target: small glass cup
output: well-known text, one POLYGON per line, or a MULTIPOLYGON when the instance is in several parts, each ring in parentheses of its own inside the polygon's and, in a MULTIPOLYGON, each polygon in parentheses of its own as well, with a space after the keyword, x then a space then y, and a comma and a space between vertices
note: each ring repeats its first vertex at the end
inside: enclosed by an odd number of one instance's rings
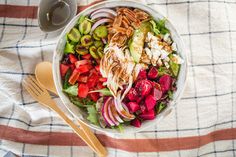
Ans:
POLYGON ((65 27, 68 22, 76 15, 77 11, 77 1, 75 0, 41 0, 39 4, 38 11, 38 16, 37 14, 39 26, 42 31, 47 32, 51 32, 58 31, 65 27))

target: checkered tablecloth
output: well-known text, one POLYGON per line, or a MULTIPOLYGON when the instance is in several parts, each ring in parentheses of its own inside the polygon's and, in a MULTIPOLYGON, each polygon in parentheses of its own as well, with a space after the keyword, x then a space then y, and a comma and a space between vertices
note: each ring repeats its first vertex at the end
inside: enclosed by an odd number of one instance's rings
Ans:
MULTIPOLYGON (((171 22, 175 25, 186 45, 189 59, 189 71, 187 84, 183 97, 169 116, 151 128, 136 134, 114 135, 105 135, 99 132, 95 133, 108 150, 110 157, 187 157, 203 156, 228 157, 236 156, 236 0, 146 0, 147 4, 169 18, 171 22)), ((39 156, 62 157, 93 157, 95 155, 71 130, 58 116, 47 108, 43 107, 31 98, 22 86, 21 80, 28 75, 33 75, 36 64, 42 61, 52 61, 53 50, 57 39, 57 34, 46 34, 40 31, 36 17, 39 0, 0 0, 0 156, 39 156)), ((94 1, 88 0, 78 0, 79 10, 83 9, 94 1)), ((63 107, 58 97, 54 97, 55 100, 63 107)))

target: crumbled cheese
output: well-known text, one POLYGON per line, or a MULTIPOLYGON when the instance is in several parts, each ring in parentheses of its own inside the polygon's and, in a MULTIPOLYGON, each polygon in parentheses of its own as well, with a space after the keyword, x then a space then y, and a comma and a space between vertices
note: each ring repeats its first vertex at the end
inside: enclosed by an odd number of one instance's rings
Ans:
POLYGON ((177 51, 177 45, 174 41, 171 46, 171 47, 173 51, 177 51))
POLYGON ((175 54, 173 54, 173 56, 172 61, 177 64, 181 64, 184 63, 184 60, 179 56, 175 54))

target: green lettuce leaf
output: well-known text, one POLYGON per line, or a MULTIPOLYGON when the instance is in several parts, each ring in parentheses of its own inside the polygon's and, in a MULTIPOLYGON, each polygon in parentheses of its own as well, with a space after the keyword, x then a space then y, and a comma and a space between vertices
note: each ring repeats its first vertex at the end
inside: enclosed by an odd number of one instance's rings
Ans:
POLYGON ((103 94, 105 96, 112 96, 112 94, 108 88, 104 88, 99 90, 90 91, 90 93, 99 92, 103 94))
POLYGON ((70 53, 74 53, 74 45, 70 44, 67 40, 64 50, 64 52, 65 54, 70 53))
POLYGON ((77 96, 78 94, 78 85, 77 84, 72 86, 71 86, 66 89, 63 90, 63 91, 72 96, 77 96))
POLYGON ((97 117, 98 114, 95 108, 95 106, 91 105, 88 107, 87 106, 88 115, 87 119, 92 123, 96 125, 99 125, 98 120, 98 115, 97 117))
POLYGON ((68 81, 71 75, 71 69, 68 69, 68 71, 66 73, 63 85, 63 89, 66 89, 71 86, 68 81))

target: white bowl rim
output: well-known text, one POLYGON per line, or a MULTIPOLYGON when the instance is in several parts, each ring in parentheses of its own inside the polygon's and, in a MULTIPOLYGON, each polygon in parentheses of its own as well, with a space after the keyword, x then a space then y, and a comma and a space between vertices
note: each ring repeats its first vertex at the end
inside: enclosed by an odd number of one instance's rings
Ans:
MULTIPOLYGON (((57 55, 56 49, 55 49, 53 57, 53 77, 58 94, 64 105, 75 118, 80 119, 83 123, 91 128, 101 132, 110 134, 110 133, 114 134, 131 133, 136 133, 144 130, 152 126, 168 115, 176 105, 179 101, 184 91, 186 85, 188 72, 188 58, 186 54, 186 49, 183 43, 183 41, 181 37, 176 29, 167 17, 167 22, 170 26, 172 30, 171 33, 172 34, 174 30, 174 34, 178 37, 178 40, 181 46, 182 51, 181 53, 183 57, 184 55, 185 61, 184 66, 183 68, 183 64, 180 69, 185 68, 185 74, 183 79, 183 83, 181 87, 182 88, 177 88, 178 94, 175 99, 170 102, 165 110, 158 115, 156 117, 154 120, 148 121, 150 123, 145 126, 146 127, 135 128, 132 130, 121 132, 117 131, 118 130, 104 128, 85 122, 85 120, 80 116, 82 115, 77 115, 65 104, 68 103, 68 97, 64 94, 62 90, 58 83, 62 81, 57 78, 58 70, 57 61, 55 61, 55 59, 57 55), (62 97, 67 97, 67 100, 66 100, 62 97)), ((164 18, 164 16, 154 9, 147 5, 143 3, 132 0, 118 1, 120 0, 112 0, 110 1, 105 1, 97 3, 85 9, 78 14, 73 18, 71 20, 64 28, 58 39, 58 41, 56 47, 57 48, 59 44, 59 40, 63 38, 64 38, 65 35, 67 31, 66 31, 75 20, 86 12, 100 5, 110 3, 118 3, 118 4, 118 5, 112 7, 114 7, 123 6, 119 4, 121 2, 126 3, 134 3, 140 7, 142 6, 146 9, 150 9, 161 17, 164 18)), ((126 6, 129 7, 133 7, 131 6, 126 6)), ((136 5, 135 8, 137 7, 136 5)), ((72 104, 70 101, 69 102, 72 104)))

